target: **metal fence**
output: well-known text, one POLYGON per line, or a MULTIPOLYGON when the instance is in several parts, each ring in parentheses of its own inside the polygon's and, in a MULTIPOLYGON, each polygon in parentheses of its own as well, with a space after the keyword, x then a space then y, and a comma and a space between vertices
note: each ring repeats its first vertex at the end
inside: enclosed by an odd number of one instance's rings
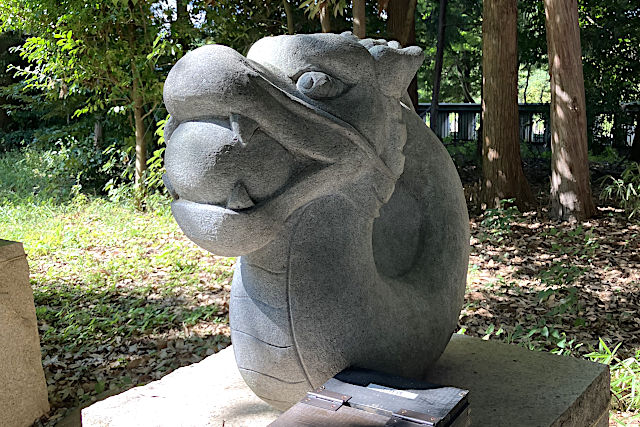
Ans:
MULTIPOLYGON (((481 105, 468 103, 440 103, 438 107, 438 136, 445 142, 454 142, 477 141, 480 124, 481 105)), ((551 139, 550 126, 550 104, 536 103, 531 104, 519 104, 520 136, 523 142, 539 148, 549 148, 551 139)), ((611 114, 598 114, 589 131, 593 138, 605 144, 614 145, 617 139, 618 145, 631 146, 638 127, 638 112, 640 108, 640 103, 622 105, 627 123, 620 127, 622 135, 614 135, 613 126, 615 119, 611 114)), ((431 104, 419 104, 417 112, 428 124, 430 121, 429 112, 431 104)))

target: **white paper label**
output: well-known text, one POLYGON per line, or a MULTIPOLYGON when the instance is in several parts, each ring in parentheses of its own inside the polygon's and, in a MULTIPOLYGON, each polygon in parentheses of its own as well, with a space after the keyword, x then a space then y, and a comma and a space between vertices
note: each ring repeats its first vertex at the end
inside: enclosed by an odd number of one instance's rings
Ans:
POLYGON ((379 385, 371 383, 366 388, 372 389, 376 391, 410 399, 415 399, 420 395, 403 390, 399 390, 379 385))

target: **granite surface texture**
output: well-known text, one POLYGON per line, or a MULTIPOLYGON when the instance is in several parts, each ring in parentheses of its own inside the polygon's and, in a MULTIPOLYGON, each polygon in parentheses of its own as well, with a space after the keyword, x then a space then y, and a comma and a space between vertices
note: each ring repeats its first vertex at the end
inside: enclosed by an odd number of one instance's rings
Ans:
POLYGON ((421 376, 443 351, 457 323, 465 288, 469 249, 468 217, 461 183, 447 150, 412 109, 405 90, 424 58, 420 49, 382 40, 360 40, 349 33, 267 37, 257 42, 245 57, 226 46, 206 45, 187 54, 171 69, 164 87, 164 100, 171 117, 166 126, 165 183, 174 198, 172 213, 185 234, 200 246, 218 255, 239 256, 232 285, 230 320, 236 359, 242 376, 253 391, 276 408, 287 409, 305 394, 348 366, 358 366, 406 376, 421 376))
POLYGON ((0 410, 0 426, 29 426, 49 410, 47 388, 41 360, 40 343, 32 290, 29 279, 29 269, 22 243, 0 240, 0 410))

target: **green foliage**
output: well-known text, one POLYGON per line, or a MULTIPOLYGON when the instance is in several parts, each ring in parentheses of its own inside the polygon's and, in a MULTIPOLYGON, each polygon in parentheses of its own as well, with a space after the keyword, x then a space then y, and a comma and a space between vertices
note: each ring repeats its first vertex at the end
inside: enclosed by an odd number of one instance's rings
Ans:
POLYGON ((621 103, 630 102, 637 102, 640 96, 640 28, 637 24, 638 18, 638 3, 633 0, 606 1, 598 0, 579 0, 579 11, 587 109, 587 116, 590 126, 595 122, 596 114, 604 112, 616 114, 613 134, 618 144, 622 143, 620 134, 623 125, 628 124, 631 117, 621 109, 621 103))
POLYGON ((569 340, 566 334, 553 326, 547 325, 545 319, 540 319, 535 327, 531 328, 526 328, 518 323, 514 327, 506 330, 500 326, 496 331, 496 327, 493 323, 486 329, 482 338, 484 340, 488 340, 492 337, 499 339, 506 343, 517 344, 530 350, 539 351, 547 351, 554 354, 561 355, 570 355, 579 348, 582 344, 576 343, 575 339, 569 340))
POLYGON ((71 199, 81 191, 90 192, 100 188, 103 183, 98 167, 101 162, 101 155, 87 140, 81 141, 73 140, 71 144, 66 140, 59 140, 54 143, 52 148, 41 150, 33 148, 25 148, 19 151, 13 151, 0 156, 0 203, 18 203, 23 201, 36 202, 52 201, 57 203, 71 199))
POLYGON ((334 17, 336 17, 339 15, 344 15, 345 10, 347 6, 346 0, 304 0, 299 7, 305 10, 309 17, 309 19, 314 19, 320 12, 322 8, 327 7, 331 10, 334 17))
MULTIPOLYGON (((286 15, 282 1, 268 2, 253 0, 240 2, 227 0, 213 2, 197 1, 192 4, 192 16, 203 16, 203 24, 201 28, 201 38, 198 44, 207 43, 215 43, 227 45, 246 55, 251 45, 262 37, 287 33, 286 15)), ((295 33, 308 33, 321 31, 317 20, 313 21, 306 18, 303 10, 299 8, 300 1, 291 1, 295 33)))
POLYGON ((620 154, 617 150, 610 146, 605 146, 596 154, 594 150, 590 150, 588 156, 590 162, 603 163, 613 163, 622 161, 620 154))
MULTIPOLYGON (((99 115, 125 113, 132 118, 134 113, 143 119, 153 114, 162 101, 162 83, 165 74, 158 67, 162 62, 174 62, 181 49, 168 50, 162 41, 171 38, 172 34, 166 32, 166 15, 153 8, 162 7, 151 1, 87 2, 78 0, 26 2, 7 0, 0 10, 0 21, 6 27, 16 28, 31 34, 19 49, 21 58, 28 62, 27 66, 13 65, 16 75, 22 78, 22 91, 34 91, 41 94, 51 103, 68 104, 74 107, 67 120, 84 115, 93 114, 99 115)), ((145 126, 137 120, 135 127, 145 126)), ((143 134, 145 129, 137 129, 143 134)))
POLYGON ((612 199, 619 203, 622 208, 628 213, 630 219, 635 216, 636 218, 640 217, 640 163, 635 162, 631 162, 627 168, 623 172, 619 178, 611 176, 606 177, 604 181, 605 184, 600 195, 601 199, 612 199))
POLYGON ((598 348, 586 356, 592 360, 592 361, 605 364, 610 366, 611 378, 612 404, 613 409, 628 411, 632 410, 636 411, 640 410, 640 349, 636 351, 634 355, 621 360, 617 353, 622 343, 618 343, 612 350, 600 337, 598 348))
MULTIPOLYGON (((443 61, 442 79, 440 93, 440 102, 479 102, 480 98, 481 76, 481 48, 482 44, 481 27, 482 3, 471 0, 462 0, 448 3, 447 20, 445 35, 446 40, 443 61)), ((417 44, 424 49, 426 60, 418 72, 420 102, 431 102, 435 61, 439 7, 439 0, 422 1, 417 3, 416 35, 417 44)))
POLYGON ((505 199, 500 201, 499 207, 494 209, 488 209, 483 213, 482 218, 483 218, 480 224, 483 228, 484 232, 484 239, 489 240, 495 243, 498 243, 511 234, 511 224, 520 214, 519 210, 514 204, 515 199, 505 199))
POLYGON ((529 64, 521 66, 519 74, 518 87, 518 96, 519 102, 526 103, 550 103, 551 98, 550 89, 550 79, 548 71, 548 65, 544 63, 534 67, 533 65, 529 64))
POLYGON ((169 117, 168 115, 167 118, 158 122, 155 134, 158 137, 157 142, 158 147, 149 159, 147 163, 146 177, 147 189, 150 191, 162 191, 164 188, 162 177, 165 172, 163 158, 166 147, 164 136, 164 129, 169 117))
POLYGON ((453 142, 447 141, 447 137, 443 141, 444 145, 455 164, 458 170, 468 164, 479 164, 481 159, 478 157, 477 142, 475 141, 453 142))

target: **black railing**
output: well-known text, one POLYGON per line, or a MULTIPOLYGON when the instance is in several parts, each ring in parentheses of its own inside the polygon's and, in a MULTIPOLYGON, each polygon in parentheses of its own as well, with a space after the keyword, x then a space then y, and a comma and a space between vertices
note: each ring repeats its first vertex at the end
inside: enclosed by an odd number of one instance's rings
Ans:
MULTIPOLYGON (((434 130, 444 143, 454 142, 477 141, 480 124, 481 105, 468 103, 439 103, 438 111, 437 129, 434 130)), ((519 104, 520 130, 521 141, 539 148, 549 148, 551 138, 549 113, 550 104, 538 103, 532 104, 519 104)), ((618 135, 618 141, 614 141, 612 126, 614 119, 611 114, 603 113, 596 116, 594 122, 589 130, 591 137, 602 142, 600 143, 629 147, 638 129, 638 111, 640 107, 640 103, 629 103, 622 106, 622 110, 628 122, 621 127, 623 135, 618 135)), ((417 112, 427 123, 431 122, 428 117, 431 104, 419 104, 417 112)))
MULTIPOLYGON (((480 123, 481 105, 468 103, 441 103, 438 107, 438 125, 435 131, 442 140, 455 142, 462 141, 477 141, 480 123)), ((520 133, 522 141, 535 145, 545 146, 550 142, 549 109, 549 104, 519 104, 520 128, 520 133)), ((428 119, 430 104, 419 104, 417 113, 429 123, 428 119)))

